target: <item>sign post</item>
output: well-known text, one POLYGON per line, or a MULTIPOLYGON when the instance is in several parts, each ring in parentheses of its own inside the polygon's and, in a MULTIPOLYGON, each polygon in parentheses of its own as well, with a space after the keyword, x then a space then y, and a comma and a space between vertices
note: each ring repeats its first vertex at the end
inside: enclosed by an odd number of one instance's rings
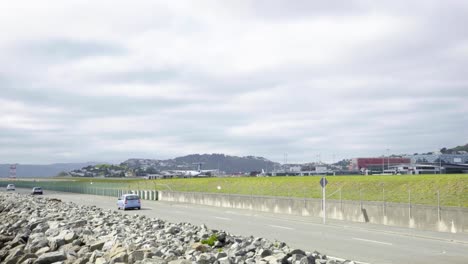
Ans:
POLYGON ((326 186, 328 182, 325 176, 325 175, 321 178, 320 183, 321 187, 322 185, 322 201, 323 219, 323 224, 326 224, 326 186))

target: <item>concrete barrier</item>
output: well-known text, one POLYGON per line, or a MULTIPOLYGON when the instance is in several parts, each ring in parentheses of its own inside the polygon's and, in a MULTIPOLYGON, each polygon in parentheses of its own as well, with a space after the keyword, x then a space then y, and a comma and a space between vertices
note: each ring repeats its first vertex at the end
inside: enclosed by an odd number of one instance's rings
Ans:
MULTIPOLYGON (((468 233, 468 212, 468 208, 456 207, 443 207, 396 203, 369 202, 351 201, 327 200, 326 206, 327 214, 327 218, 384 225, 397 226, 442 232, 463 233, 468 233)), ((322 199, 291 198, 285 197, 259 196, 186 192, 157 191, 157 200, 185 203, 189 203, 220 207, 244 209, 282 214, 289 214, 307 216, 323 216, 322 199)))

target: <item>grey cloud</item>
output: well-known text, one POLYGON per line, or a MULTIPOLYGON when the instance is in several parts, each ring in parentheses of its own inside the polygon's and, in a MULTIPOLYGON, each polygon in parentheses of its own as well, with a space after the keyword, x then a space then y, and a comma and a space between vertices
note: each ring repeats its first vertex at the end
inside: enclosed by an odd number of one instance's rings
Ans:
POLYGON ((34 40, 29 40, 28 42, 24 42, 18 45, 17 50, 22 53, 27 54, 28 58, 34 58, 37 60, 44 60, 49 62, 53 62, 79 59, 90 56, 115 55, 122 55, 126 53, 126 49, 120 46, 114 44, 84 41, 62 38, 56 38, 58 39, 34 40))
POLYGON ((310 1, 304 0, 291 2, 286 0, 262 0, 260 1, 253 1, 252 8, 256 15, 265 18, 273 20, 280 19, 288 19, 307 18, 311 16, 319 16, 324 15, 329 16, 331 15, 336 16, 353 15, 370 11, 368 7, 362 3, 364 1, 341 1, 337 0, 327 1, 310 1))
MULTIPOLYGON (((297 20, 312 20, 319 16, 344 20, 371 14, 407 19, 414 24, 382 38, 353 47, 341 60, 327 64, 314 64, 306 62, 286 62, 263 69, 221 75, 183 63, 160 62, 131 65, 128 69, 109 73, 69 74, 75 78, 58 83, 49 79, 46 73, 50 65, 67 67, 66 63, 94 56, 132 57, 134 51, 125 49, 125 40, 76 41, 59 35, 39 41, 21 42, 9 57, 20 58, 26 69, 0 73, 1 99, 25 103, 31 117, 46 123, 57 124, 54 128, 32 132, 26 129, 1 129, 0 134, 0 158, 14 162, 47 162, 105 160, 120 161, 131 157, 154 158, 167 158, 185 153, 187 149, 205 153, 228 150, 226 154, 247 155, 258 155, 282 162, 284 152, 288 153, 290 161, 304 162, 316 160, 319 154, 325 159, 361 156, 383 155, 388 147, 392 153, 409 153, 434 150, 466 143, 468 127, 467 109, 464 102, 468 97, 466 72, 468 54, 449 55, 451 50, 468 39, 466 30, 461 26, 468 23, 466 16, 467 5, 461 2, 449 2, 419 9, 416 4, 398 3, 384 4, 365 1, 325 2, 256 1, 248 6, 249 12, 244 17, 233 12, 246 27, 257 22, 274 24, 297 20), (127 97, 123 95, 94 95, 72 91, 101 86, 145 84, 156 87, 163 83, 178 84, 188 87, 190 94, 200 95, 196 100, 186 94, 179 94, 173 97, 127 97), (130 145, 118 146, 120 142, 131 142, 141 140, 149 144, 169 139, 170 149, 137 148, 130 145), (49 107, 60 109, 56 114, 40 113, 40 109, 49 107), (120 120, 138 120, 134 123, 118 123, 120 120), (38 75, 32 75, 28 69, 37 69, 38 75)), ((190 32, 193 25, 185 25, 187 20, 196 20, 196 13, 191 19, 183 18, 178 27, 168 27, 167 31, 190 32)), ((178 18, 168 14, 169 24, 177 24, 178 18)), ((143 18, 144 23, 151 31, 151 19, 143 18)), ((151 49, 158 47, 156 42, 150 49, 140 51, 151 55, 151 49)), ((165 29, 158 24, 153 26, 160 30, 165 29)), ((207 39, 206 48, 213 44, 207 39)), ((221 16, 218 23, 223 24, 221 16)))

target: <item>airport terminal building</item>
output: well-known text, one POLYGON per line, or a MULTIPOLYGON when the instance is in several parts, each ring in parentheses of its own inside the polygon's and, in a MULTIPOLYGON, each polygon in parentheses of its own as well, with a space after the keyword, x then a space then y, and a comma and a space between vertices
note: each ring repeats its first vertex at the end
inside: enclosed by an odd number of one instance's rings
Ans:
POLYGON ((417 155, 406 156, 411 159, 411 163, 438 163, 461 164, 468 164, 468 154, 415 154, 417 155))
POLYGON ((418 154, 414 155, 410 155, 400 158, 390 157, 368 158, 353 158, 349 169, 353 171, 359 171, 363 174, 428 174, 435 173, 433 174, 444 173, 468 173, 468 154, 418 154))

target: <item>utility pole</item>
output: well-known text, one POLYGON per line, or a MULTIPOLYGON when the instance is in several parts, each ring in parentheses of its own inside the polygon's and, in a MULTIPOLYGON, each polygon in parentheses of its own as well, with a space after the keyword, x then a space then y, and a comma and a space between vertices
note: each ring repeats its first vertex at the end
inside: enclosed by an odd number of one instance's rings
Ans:
POLYGON ((17 173, 17 164, 11 164, 10 167, 9 178, 16 179, 17 173))
POLYGON ((385 167, 384 169, 385 163, 385 153, 382 158, 382 174, 384 173, 385 167))
POLYGON ((388 164, 387 169, 389 169, 390 165, 390 157, 389 150, 387 147, 387 157, 388 155, 387 161, 388 159, 388 164))
POLYGON ((442 170, 441 163, 442 159, 441 158, 442 154, 440 154, 439 157, 439 173, 440 175, 442 170))

